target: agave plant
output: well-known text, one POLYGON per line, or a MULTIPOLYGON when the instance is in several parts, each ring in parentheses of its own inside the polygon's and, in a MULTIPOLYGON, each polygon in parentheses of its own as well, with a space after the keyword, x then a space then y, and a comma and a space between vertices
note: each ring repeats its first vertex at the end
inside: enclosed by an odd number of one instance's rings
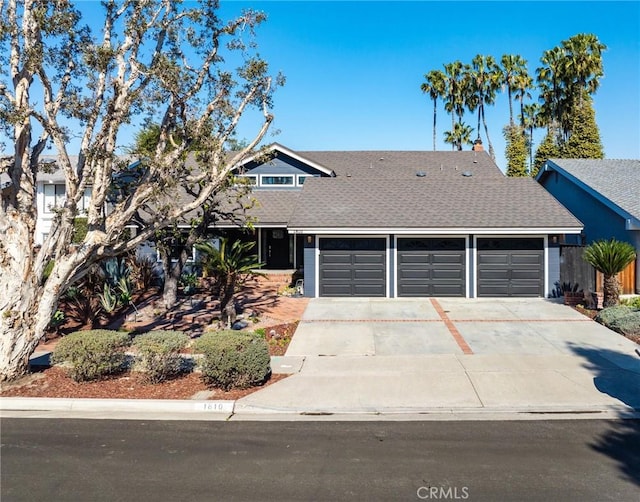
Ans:
POLYGON ((636 259, 636 252, 633 246, 628 243, 612 239, 596 241, 586 247, 583 256, 585 261, 591 264, 594 268, 602 273, 604 277, 604 282, 603 286, 604 292, 604 307, 619 305, 620 285, 617 275, 621 272, 632 262, 636 259))

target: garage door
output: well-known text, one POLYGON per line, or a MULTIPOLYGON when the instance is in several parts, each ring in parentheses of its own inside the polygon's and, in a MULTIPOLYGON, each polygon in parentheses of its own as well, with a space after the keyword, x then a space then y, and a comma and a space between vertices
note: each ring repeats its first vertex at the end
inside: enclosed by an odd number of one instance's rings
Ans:
POLYGON ((319 243, 320 248, 319 269, 319 292, 320 296, 336 297, 341 296, 386 297, 386 239, 380 238, 322 238, 319 243))
POLYGON ((466 296, 465 267, 466 258, 465 240, 461 238, 444 239, 440 238, 398 238, 397 288, 398 296, 405 297, 450 296, 466 296))
POLYGON ((485 238, 477 240, 477 247, 478 265, 477 269, 479 297, 503 297, 508 296, 535 297, 544 296, 544 244, 542 238, 505 238, 501 239, 485 238))

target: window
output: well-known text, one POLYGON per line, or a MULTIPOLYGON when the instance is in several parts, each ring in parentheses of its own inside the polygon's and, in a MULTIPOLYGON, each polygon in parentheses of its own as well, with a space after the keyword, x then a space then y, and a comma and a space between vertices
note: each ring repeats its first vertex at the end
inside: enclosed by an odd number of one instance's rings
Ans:
POLYGON ((83 197, 80 202, 80 207, 78 208, 80 211, 87 212, 90 204, 92 191, 91 188, 85 188, 83 195, 83 197))
POLYGON ((294 175, 262 175, 260 178, 261 185, 266 186, 294 186, 294 175))
POLYGON ((56 208, 60 208, 64 205, 65 197, 65 184, 45 184, 43 192, 44 192, 44 212, 49 213, 53 212, 56 208))

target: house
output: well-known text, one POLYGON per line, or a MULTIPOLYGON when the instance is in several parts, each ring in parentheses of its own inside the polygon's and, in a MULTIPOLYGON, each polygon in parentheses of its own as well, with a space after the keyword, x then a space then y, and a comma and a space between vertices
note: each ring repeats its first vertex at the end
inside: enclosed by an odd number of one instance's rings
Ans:
MULTIPOLYGON (((640 160, 590 159, 549 159, 535 178, 541 185, 584 223, 583 242, 572 240, 568 237, 568 242, 589 244, 597 240, 613 238, 631 243, 640 256, 640 160)), ((635 262, 635 292, 640 293, 640 258, 635 262)))
MULTIPOLYGON (((36 200, 38 215, 34 238, 36 245, 42 245, 49 232, 56 213, 56 209, 64 204, 66 193, 64 173, 56 166, 56 158, 52 157, 43 157, 40 162, 40 169, 36 181, 36 200)), ((91 187, 87 187, 79 204, 79 211, 82 213, 88 205, 91 197, 91 187)), ((0 174, 0 185, 3 189, 11 183, 10 177, 5 173, 0 174)), ((73 165, 77 162, 77 157, 69 156, 73 165)))
MULTIPOLYGON (((567 236, 580 236, 583 224, 532 178, 506 178, 490 157, 478 144, 476 151, 296 151, 274 143, 267 150, 246 159, 236 167, 236 175, 251 184, 250 234, 231 221, 216 221, 212 232, 256 240, 258 257, 268 272, 302 274, 305 296, 427 297, 432 296, 487 297, 515 296, 524 297, 549 296, 560 276, 559 244, 567 236)), ((64 185, 43 176, 38 181, 39 207, 42 211, 38 227, 40 240, 46 235, 48 212, 64 197, 64 185)))
POLYGON ((303 269, 305 296, 427 297, 432 296, 488 297, 509 296, 542 297, 549 295, 559 277, 559 243, 566 234, 580 235, 582 224, 533 179, 506 178, 485 151, 444 152, 414 151, 294 151, 275 143, 267 160, 258 157, 248 159, 238 167, 238 176, 247 176, 254 185, 252 195, 257 201, 255 232, 259 256, 268 269, 303 269))

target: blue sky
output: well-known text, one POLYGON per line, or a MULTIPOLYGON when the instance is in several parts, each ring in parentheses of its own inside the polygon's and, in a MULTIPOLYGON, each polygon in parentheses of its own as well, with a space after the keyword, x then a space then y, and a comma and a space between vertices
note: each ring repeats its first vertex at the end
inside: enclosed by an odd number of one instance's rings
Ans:
MULTIPOLYGON (((542 53, 578 33, 594 33, 608 48, 604 55, 605 76, 594 99, 596 115, 607 158, 640 158, 640 2, 551 2, 486 2, 282 1, 221 0, 223 17, 233 15, 248 7, 264 11, 269 19, 256 32, 261 54, 275 71, 283 71, 288 81, 276 94, 274 127, 280 134, 267 136, 265 142, 277 141, 295 150, 356 150, 360 149, 411 150, 432 150, 432 103, 419 89, 426 73, 456 59, 468 64, 476 54, 492 55, 498 60, 504 53, 519 54, 528 60, 529 71, 534 75, 542 53)), ((508 103, 506 93, 500 93, 496 105, 487 109, 487 120, 499 167, 505 168, 502 128, 508 121, 508 103)), ((442 140, 444 131, 451 121, 440 105, 438 111, 437 149, 451 149, 442 140)), ((239 131, 239 137, 251 137, 252 129, 246 120, 239 131)), ((475 128, 475 117, 469 116, 465 121, 475 128)), ((536 144, 543 137, 541 130, 536 137, 536 144)))

